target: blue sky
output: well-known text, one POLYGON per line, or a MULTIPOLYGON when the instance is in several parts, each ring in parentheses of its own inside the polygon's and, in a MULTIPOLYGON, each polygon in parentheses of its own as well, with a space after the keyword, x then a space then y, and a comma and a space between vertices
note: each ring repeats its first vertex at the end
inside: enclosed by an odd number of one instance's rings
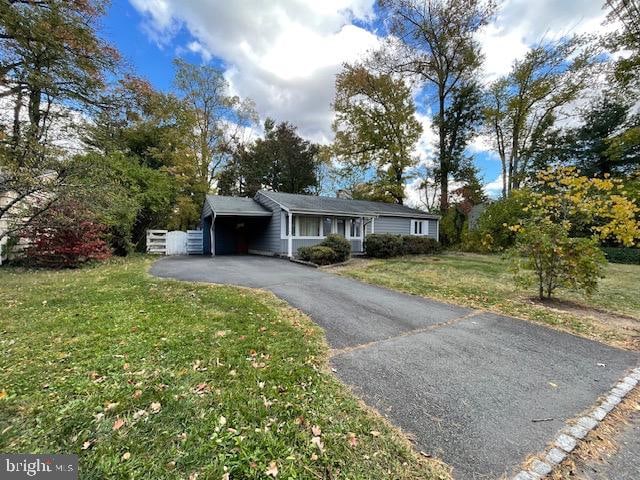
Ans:
MULTIPOLYGON (((150 81, 158 89, 169 90, 173 76, 172 60, 178 55, 194 63, 212 62, 224 69, 233 93, 253 99, 262 118, 269 116, 279 121, 289 121, 297 126, 301 135, 313 141, 328 142, 331 138, 330 128, 334 78, 343 62, 356 61, 381 42, 383 31, 374 0, 235 0, 114 0, 103 23, 103 35, 118 48, 134 72, 150 81)), ((477 36, 486 56, 483 78, 488 81, 507 72, 512 62, 543 37, 547 39, 572 33, 600 31, 604 15, 600 0, 536 0, 504 0, 495 21, 477 36)), ((488 138, 478 137, 469 150, 474 156, 489 193, 494 195, 500 190, 500 163, 490 149, 488 138)), ((425 131, 417 147, 421 162, 429 162, 433 155, 434 135, 427 106, 420 101, 418 115, 425 131)), ((408 193, 412 203, 419 203, 418 193, 409 184, 408 193)))

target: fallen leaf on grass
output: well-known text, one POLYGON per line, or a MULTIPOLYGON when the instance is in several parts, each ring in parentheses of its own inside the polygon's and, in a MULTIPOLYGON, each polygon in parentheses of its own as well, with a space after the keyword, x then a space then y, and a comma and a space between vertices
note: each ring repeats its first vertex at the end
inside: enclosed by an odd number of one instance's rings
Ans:
POLYGON ((4 400, 8 395, 6 391, 5 390, 1 390, 0 393, 0 400, 4 400))
POLYGON ((131 455, 130 452, 126 452, 121 456, 122 461, 126 461, 130 459, 131 455))
POLYGON ((135 399, 137 399, 141 397, 143 392, 141 391, 143 390, 137 390, 133 393, 132 397, 135 399))
POLYGON ((108 403, 104 409, 106 411, 110 411, 116 408, 119 404, 118 402, 111 402, 113 403, 108 403))
POLYGON ((379 437, 381 435, 379 431, 371 431, 370 434, 374 437, 379 437))
POLYGON ((311 428, 313 436, 320 436, 321 434, 321 429, 319 426, 315 425, 311 428))
POLYGON ((126 423, 124 419, 122 419, 118 418, 114 423, 112 428, 115 432, 116 431, 123 427, 125 424, 126 423))
POLYGON ((197 395, 205 395, 205 394, 210 392, 210 387, 206 384, 208 383, 200 383, 194 388, 193 392, 197 395))
POLYGON ((159 402, 154 402, 150 404, 150 409, 153 414, 156 414, 160 412, 161 410, 161 403, 159 402))
POLYGON ((92 440, 88 440, 90 441, 86 441, 83 443, 82 450, 86 450, 90 448, 92 446, 93 442, 92 440))
POLYGON ((324 452, 324 446, 319 436, 316 436, 312 437, 311 443, 317 447, 321 454, 322 453, 324 452))
POLYGON ((279 471, 278 470, 277 464, 275 461, 271 461, 273 462, 270 462, 269 467, 265 472, 267 476, 277 477, 279 471))
POLYGON ((147 411, 145 410, 138 410, 138 411, 134 413, 133 418, 135 420, 137 420, 147 415, 147 411))
POLYGON ((354 432, 349 432, 347 435, 347 441, 350 446, 351 447, 355 447, 358 445, 358 441, 357 437, 354 432))
POLYGON ((311 458, 312 461, 314 461, 318 460, 318 455, 314 453, 313 453, 310 458, 311 458))

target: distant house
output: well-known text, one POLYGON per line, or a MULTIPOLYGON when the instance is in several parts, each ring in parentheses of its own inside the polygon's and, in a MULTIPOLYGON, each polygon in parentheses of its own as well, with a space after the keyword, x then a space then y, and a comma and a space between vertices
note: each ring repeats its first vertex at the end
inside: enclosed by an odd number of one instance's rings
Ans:
POLYGON ((473 230, 477 228, 478 221, 480 217, 488 207, 490 204, 490 202, 485 202, 480 204, 479 204, 472 207, 468 214, 468 226, 469 230, 473 230))
POLYGON ((299 247, 318 244, 330 233, 341 235, 351 242, 352 252, 363 252, 366 235, 374 233, 384 233, 427 236, 435 239, 439 238, 439 216, 401 205, 377 202, 328 197, 283 193, 261 190, 252 198, 208 195, 204 203, 202 215, 204 254, 216 255, 249 253, 276 256, 294 256, 299 247))

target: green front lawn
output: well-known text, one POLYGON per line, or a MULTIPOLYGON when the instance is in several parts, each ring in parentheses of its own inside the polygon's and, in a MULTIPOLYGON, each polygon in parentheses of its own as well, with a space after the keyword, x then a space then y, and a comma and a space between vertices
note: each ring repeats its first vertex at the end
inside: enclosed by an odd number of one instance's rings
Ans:
POLYGON ((328 348, 321 332, 309 319, 268 294, 252 290, 159 280, 146 274, 150 259, 137 258, 74 271, 36 272, 0 269, 0 452, 62 452, 79 454, 82 479, 127 478, 187 478, 191 479, 260 478, 421 478, 425 479, 448 478, 448 470, 436 462, 415 456, 407 442, 378 416, 366 410, 327 369, 328 348))
POLYGON ((606 278, 601 281, 599 291, 590 298, 575 292, 560 291, 558 297, 562 302, 543 304, 534 299, 536 292, 516 289, 508 269, 508 261, 499 256, 456 253, 447 253, 443 255, 406 257, 383 260, 357 260, 344 267, 334 269, 339 273, 371 283, 406 292, 475 308, 484 309, 546 323, 613 344, 633 348, 640 348, 640 265, 607 264, 606 278))

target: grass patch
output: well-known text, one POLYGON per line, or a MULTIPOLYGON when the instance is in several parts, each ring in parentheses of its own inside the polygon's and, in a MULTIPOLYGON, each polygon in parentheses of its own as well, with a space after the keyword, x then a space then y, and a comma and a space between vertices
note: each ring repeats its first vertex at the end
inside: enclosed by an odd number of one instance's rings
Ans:
POLYGON ((446 253, 441 255, 429 256, 402 257, 384 260, 371 260, 357 261, 333 271, 364 281, 405 292, 476 308, 483 309, 545 323, 619 346, 640 349, 640 296, 637 289, 640 284, 640 265, 607 264, 606 277, 600 283, 599 291, 591 297, 565 290, 558 291, 558 298, 564 302, 545 305, 533 300, 536 292, 519 290, 515 287, 508 269, 508 262, 499 256, 455 253, 446 253), (619 319, 615 316, 628 316, 619 319))
POLYGON ((434 461, 418 457, 403 438, 376 415, 367 411, 327 369, 328 348, 320 329, 307 318, 267 293, 229 287, 201 285, 156 279, 146 274, 150 259, 136 258, 73 271, 52 272, 3 269, 0 273, 0 343, 3 354, 0 360, 0 451, 28 453, 78 453, 82 478, 191 478, 265 478, 268 471, 280 478, 396 478, 449 479, 448 469, 434 461))

